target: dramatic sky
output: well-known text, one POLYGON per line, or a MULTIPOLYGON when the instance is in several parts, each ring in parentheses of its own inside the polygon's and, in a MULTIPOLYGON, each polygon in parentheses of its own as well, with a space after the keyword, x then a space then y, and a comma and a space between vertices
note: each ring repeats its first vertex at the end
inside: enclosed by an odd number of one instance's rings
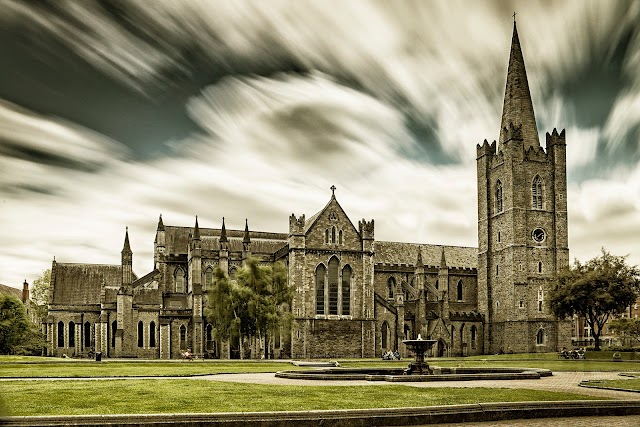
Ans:
POLYGON ((287 232, 290 213, 313 215, 329 201, 332 185, 337 186, 336 196, 352 220, 375 218, 377 240, 477 246, 476 144, 497 139, 515 10, 541 141, 555 127, 567 130, 570 250, 572 258, 590 259, 603 247, 640 265, 640 1, 493 1, 240 1, 184 0, 124 1, 55 0, 35 2, 0 0, 0 283, 18 287, 25 278, 30 282, 55 260, 62 262, 119 263, 125 229, 128 225, 136 273, 141 276, 153 268, 152 248, 159 213, 168 225, 192 226, 197 214, 201 227, 220 227, 223 215, 229 228, 243 228, 246 217, 253 230, 287 232))

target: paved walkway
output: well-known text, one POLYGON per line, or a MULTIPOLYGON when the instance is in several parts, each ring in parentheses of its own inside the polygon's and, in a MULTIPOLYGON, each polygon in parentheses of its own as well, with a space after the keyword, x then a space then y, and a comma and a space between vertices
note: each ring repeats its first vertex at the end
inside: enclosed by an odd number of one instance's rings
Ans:
POLYGON ((576 393, 603 398, 609 398, 621 400, 640 400, 640 394, 631 392, 586 388, 577 386, 581 381, 601 379, 626 379, 628 378, 619 376, 619 372, 555 372, 553 376, 527 380, 484 380, 437 382, 415 382, 395 383, 380 381, 367 381, 363 380, 349 381, 302 380, 275 377, 273 373, 222 374, 190 377, 195 380, 207 380, 263 384, 284 385, 323 386, 329 385, 336 386, 347 386, 360 385, 369 386, 402 385, 417 387, 436 387, 469 388, 485 387, 492 388, 519 388, 576 393))

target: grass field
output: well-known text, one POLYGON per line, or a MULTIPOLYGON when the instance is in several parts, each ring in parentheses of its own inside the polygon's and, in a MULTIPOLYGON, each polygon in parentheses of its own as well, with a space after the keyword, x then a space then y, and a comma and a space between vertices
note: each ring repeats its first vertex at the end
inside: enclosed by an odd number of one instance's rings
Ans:
POLYGON ((583 395, 526 390, 503 389, 421 388, 400 385, 366 386, 283 386, 233 383, 191 379, 177 380, 113 380, 46 381, 12 381, 0 382, 0 388, 10 415, 63 415, 86 414, 149 413, 176 413, 247 412, 328 409, 347 409, 381 407, 407 407, 495 402, 579 400, 589 399, 583 395))
POLYGON ((633 379, 607 380, 594 380, 586 382, 589 386, 594 386, 602 388, 608 388, 626 390, 632 390, 640 392, 640 378, 633 379))

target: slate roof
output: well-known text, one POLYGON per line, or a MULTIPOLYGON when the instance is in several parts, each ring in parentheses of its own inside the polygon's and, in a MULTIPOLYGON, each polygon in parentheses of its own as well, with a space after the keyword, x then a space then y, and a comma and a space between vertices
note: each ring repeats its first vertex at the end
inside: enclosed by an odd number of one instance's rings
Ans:
POLYGON ((122 269, 120 265, 86 264, 56 263, 52 274, 55 280, 52 304, 69 305, 87 305, 100 303, 101 293, 103 283, 108 287, 119 288, 122 283, 122 269))
MULTIPOLYGON (((287 242, 288 233, 277 233, 254 231, 250 231, 251 245, 251 249, 252 253, 266 253, 271 254, 284 246, 287 242)), ((185 254, 188 252, 189 236, 195 230, 191 227, 187 227, 165 226, 165 233, 166 253, 175 254, 185 254)), ((219 241, 221 229, 215 229, 199 227, 202 248, 208 250, 219 250, 220 246, 219 241)), ((232 252, 240 252, 244 249, 242 243, 244 236, 244 230, 234 230, 226 229, 229 249, 232 252)))
POLYGON ((423 244, 395 242, 374 241, 375 263, 415 265, 418 257, 418 247, 421 251, 421 255, 424 265, 436 266, 440 266, 442 252, 442 248, 444 248, 447 267, 477 268, 477 248, 472 247, 450 246, 423 244))
POLYGON ((0 293, 2 293, 6 295, 10 295, 15 297, 21 300, 22 296, 22 291, 23 290, 12 287, 1 284, 0 285, 0 293))

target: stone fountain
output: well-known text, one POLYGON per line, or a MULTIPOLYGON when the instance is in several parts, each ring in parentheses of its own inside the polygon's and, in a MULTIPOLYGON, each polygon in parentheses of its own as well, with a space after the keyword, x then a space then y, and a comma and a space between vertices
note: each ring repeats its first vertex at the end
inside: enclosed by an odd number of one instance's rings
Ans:
POLYGON ((414 360, 403 373, 410 375, 426 375, 433 374, 433 372, 429 367, 428 363, 425 362, 425 353, 430 350, 437 341, 435 340, 424 340, 419 333, 417 339, 404 340, 402 341, 414 354, 414 360))

